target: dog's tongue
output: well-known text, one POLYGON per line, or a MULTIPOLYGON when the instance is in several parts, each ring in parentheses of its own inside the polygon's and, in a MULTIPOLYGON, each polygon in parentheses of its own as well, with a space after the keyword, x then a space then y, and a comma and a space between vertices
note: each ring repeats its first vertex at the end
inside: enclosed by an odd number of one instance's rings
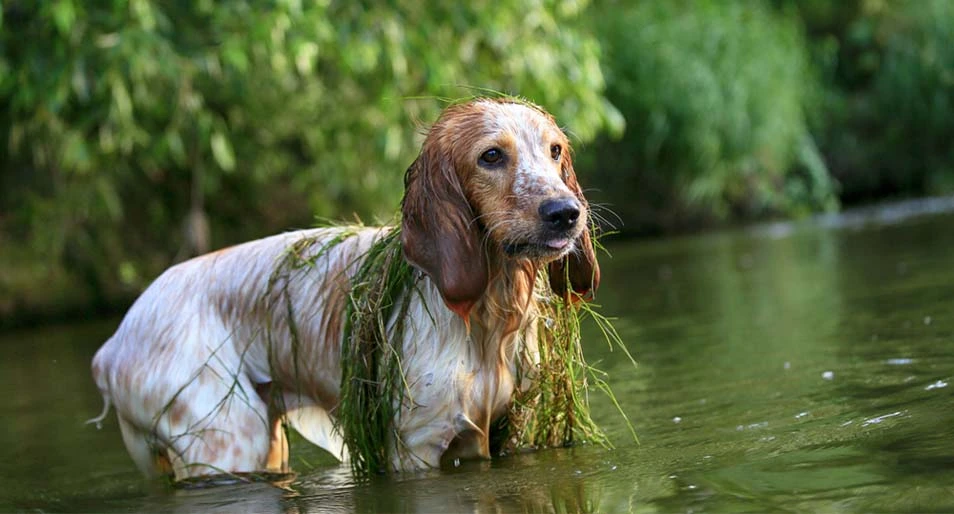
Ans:
POLYGON ((567 239, 558 239, 549 241, 545 244, 550 248, 558 250, 566 247, 569 242, 567 239))

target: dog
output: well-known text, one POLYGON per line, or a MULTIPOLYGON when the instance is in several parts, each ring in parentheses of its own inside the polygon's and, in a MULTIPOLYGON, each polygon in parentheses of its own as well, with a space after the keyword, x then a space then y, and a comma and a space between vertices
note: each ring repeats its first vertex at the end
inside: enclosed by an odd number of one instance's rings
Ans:
MULTIPOLYGON (((447 107, 427 133, 418 157, 406 171, 400 222, 402 256, 418 274, 407 310, 402 311, 401 363, 412 405, 402 405, 393 420, 399 451, 389 466, 396 471, 436 468, 449 459, 490 458, 491 423, 505 415, 517 389, 527 387, 517 372, 519 355, 536 355, 536 325, 541 298, 536 288, 538 273, 548 273, 551 292, 572 301, 590 299, 601 279, 590 233, 592 216, 573 169, 568 138, 548 112, 524 100, 481 98, 447 107)), ((139 469, 148 476, 171 475, 177 480, 227 473, 290 472, 285 424, 344 462, 349 454, 335 420, 341 391, 343 324, 352 278, 373 243, 388 234, 389 227, 328 227, 284 233, 210 253, 170 267, 145 290, 92 360, 92 376, 106 403, 102 414, 90 422, 101 422, 114 405, 124 444, 139 469), (285 302, 266 302, 276 264, 292 248, 314 264, 308 271, 290 276, 282 285, 285 302)))

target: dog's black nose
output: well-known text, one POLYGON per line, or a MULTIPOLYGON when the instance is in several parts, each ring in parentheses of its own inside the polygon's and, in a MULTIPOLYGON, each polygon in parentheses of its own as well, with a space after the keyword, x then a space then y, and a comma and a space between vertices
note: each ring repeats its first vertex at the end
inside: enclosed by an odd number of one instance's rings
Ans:
POLYGON ((542 202, 538 210, 540 216, 543 222, 555 229, 565 230, 573 227, 576 223, 580 214, 580 206, 575 198, 565 198, 553 199, 542 202))

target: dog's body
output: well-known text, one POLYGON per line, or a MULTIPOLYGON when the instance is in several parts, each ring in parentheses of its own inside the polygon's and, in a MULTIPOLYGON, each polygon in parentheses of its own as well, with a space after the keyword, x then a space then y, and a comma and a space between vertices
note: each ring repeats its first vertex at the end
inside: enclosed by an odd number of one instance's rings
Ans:
MULTIPOLYGON (((437 467, 444 458, 490 457, 488 437, 492 421, 505 414, 517 386, 518 359, 536 356, 537 276, 542 266, 550 266, 550 286, 563 297, 587 295, 598 285, 599 273, 588 234, 586 203, 574 176, 566 138, 547 113, 533 106, 508 100, 481 100, 448 108, 430 131, 418 158, 407 172, 401 231, 403 254, 420 272, 407 311, 393 314, 388 330, 402 316, 401 346, 402 369, 413 404, 402 405, 394 421, 402 452, 393 452, 393 470, 437 467)), ((387 228, 326 228, 288 233, 221 250, 169 268, 143 294, 93 360, 93 376, 106 401, 116 407, 124 441, 137 466, 148 475, 172 471, 177 479, 227 472, 288 471, 288 448, 281 422, 287 422, 308 439, 343 460, 348 454, 333 421, 340 393, 343 323, 352 277, 373 242, 386 235, 387 228), (301 257, 315 264, 275 281, 275 268, 293 245, 301 257)))

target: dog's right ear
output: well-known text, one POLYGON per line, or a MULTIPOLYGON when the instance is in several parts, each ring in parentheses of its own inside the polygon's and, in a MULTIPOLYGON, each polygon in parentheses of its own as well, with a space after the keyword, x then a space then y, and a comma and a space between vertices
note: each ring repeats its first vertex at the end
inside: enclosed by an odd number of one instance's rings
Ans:
POLYGON ((447 306, 468 324, 471 309, 483 294, 488 284, 488 266, 475 216, 455 170, 450 156, 425 143, 420 155, 408 169, 405 176, 405 191, 402 203, 402 245, 406 259, 424 271, 436 284, 447 306))

